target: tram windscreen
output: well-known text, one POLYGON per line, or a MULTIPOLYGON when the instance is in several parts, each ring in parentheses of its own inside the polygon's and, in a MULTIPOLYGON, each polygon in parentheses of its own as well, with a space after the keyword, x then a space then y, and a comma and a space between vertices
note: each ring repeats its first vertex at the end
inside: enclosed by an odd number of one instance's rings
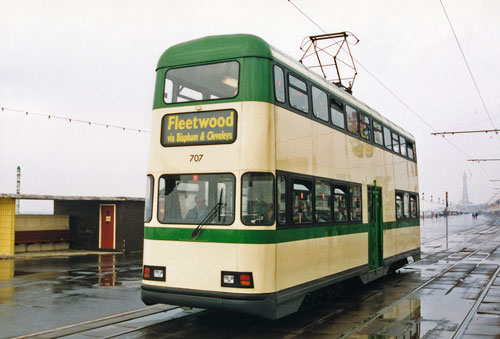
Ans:
POLYGON ((175 103, 233 98, 237 95, 239 82, 239 63, 235 61, 169 69, 165 75, 165 80, 164 99, 165 103, 175 103))
POLYGON ((161 176, 159 182, 158 216, 159 222, 170 224, 192 224, 197 225, 201 223, 214 208, 219 203, 221 203, 216 217, 209 221, 209 224, 227 225, 234 223, 234 197, 235 177, 231 174, 190 174, 188 175, 165 175, 161 176))

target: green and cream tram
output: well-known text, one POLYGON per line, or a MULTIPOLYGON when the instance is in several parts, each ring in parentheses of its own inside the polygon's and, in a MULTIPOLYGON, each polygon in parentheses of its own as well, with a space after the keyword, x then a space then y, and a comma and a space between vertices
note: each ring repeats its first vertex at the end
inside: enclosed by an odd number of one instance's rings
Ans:
POLYGON ((420 257, 420 232, 418 215, 418 184, 415 141, 411 135, 338 87, 333 85, 254 35, 239 34, 207 37, 175 45, 165 51, 158 62, 152 125, 144 238, 142 300, 147 304, 163 303, 204 308, 219 308, 255 314, 274 319, 297 311, 307 294, 345 279, 359 277, 365 283, 420 257))

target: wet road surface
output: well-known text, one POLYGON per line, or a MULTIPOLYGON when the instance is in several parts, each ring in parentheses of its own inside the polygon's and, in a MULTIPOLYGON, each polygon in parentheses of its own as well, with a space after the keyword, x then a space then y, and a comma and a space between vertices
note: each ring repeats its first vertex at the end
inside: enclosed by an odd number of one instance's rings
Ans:
POLYGON ((5 338, 27 334, 70 324, 103 317, 144 307, 139 294, 142 265, 142 254, 127 256, 123 255, 105 254, 43 259, 21 260, 8 259, 0 260, 0 337, 5 338))
MULTIPOLYGON (((309 337, 352 337, 356 338, 381 337, 411 338, 428 337, 447 338, 458 337, 500 338, 500 280, 498 276, 500 259, 500 220, 493 222, 487 217, 473 219, 469 215, 448 218, 449 236, 446 244, 444 218, 422 222, 422 260, 406 267, 397 273, 364 286, 349 284, 325 291, 320 302, 306 307, 297 313, 276 321, 270 321, 251 316, 232 313, 164 308, 147 309, 150 314, 138 319, 124 320, 107 319, 101 323, 85 324, 89 329, 68 331, 69 338, 122 337, 127 338, 188 337, 218 338, 223 337, 274 337, 278 338, 309 337)), ((27 334, 144 308, 140 298, 141 256, 93 255, 91 256, 33 260, 0 260, 0 338, 27 334)), ((52 337, 47 333, 38 337, 52 337)))

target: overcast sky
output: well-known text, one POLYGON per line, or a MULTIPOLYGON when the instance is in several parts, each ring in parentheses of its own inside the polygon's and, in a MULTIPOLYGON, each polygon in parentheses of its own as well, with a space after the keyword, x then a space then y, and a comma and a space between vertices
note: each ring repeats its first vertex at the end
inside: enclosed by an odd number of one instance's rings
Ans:
MULTIPOLYGON (((301 57, 300 44, 305 36, 323 33, 286 0, 228 1, 113 1, 0 0, 0 107, 146 130, 150 129, 156 63, 162 52, 173 44, 213 34, 249 33, 257 35, 293 57, 301 57)), ((469 199, 476 203, 487 202, 498 185, 488 180, 500 179, 500 162, 474 163, 466 161, 472 158, 500 158, 500 139, 490 134, 455 135, 447 137, 459 150, 440 137, 430 135, 433 130, 422 122, 363 69, 372 73, 437 131, 449 131, 493 128, 474 86, 447 21, 439 0, 402 1, 344 0, 312 1, 292 1, 328 32, 351 31, 361 40, 352 49, 354 56, 365 68, 358 66, 358 75, 353 90, 355 96, 413 134, 417 144, 420 191, 428 200, 431 196, 443 198, 448 190, 451 202, 461 200, 463 172, 468 173, 469 199)), ((143 196, 149 145, 149 133, 77 123, 4 110, 0 115, 0 193, 14 193, 16 188, 16 166, 22 166, 22 193, 38 194, 124 196, 143 196)), ((442 0, 467 58, 495 127, 500 129, 500 47, 499 0, 442 0)))

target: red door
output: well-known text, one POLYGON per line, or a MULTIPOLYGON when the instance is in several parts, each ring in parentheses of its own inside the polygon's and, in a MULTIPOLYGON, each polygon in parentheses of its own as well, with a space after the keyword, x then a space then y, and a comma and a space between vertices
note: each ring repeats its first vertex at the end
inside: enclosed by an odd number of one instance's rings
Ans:
POLYGON ((100 205, 100 248, 105 249, 114 249, 115 220, 115 205, 100 205))

